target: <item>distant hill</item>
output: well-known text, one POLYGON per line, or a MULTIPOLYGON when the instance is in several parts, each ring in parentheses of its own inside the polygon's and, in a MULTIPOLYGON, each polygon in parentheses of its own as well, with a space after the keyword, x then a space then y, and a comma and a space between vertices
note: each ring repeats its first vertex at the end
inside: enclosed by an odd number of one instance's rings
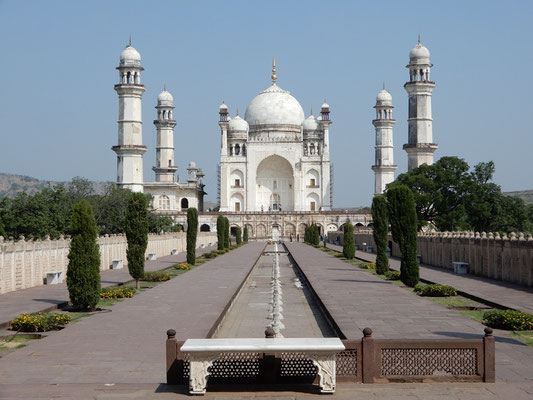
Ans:
MULTIPOLYGON (((22 175, 0 173, 0 198, 5 197, 14 198, 18 193, 25 192, 30 195, 32 195, 46 187, 61 184, 67 184, 70 182, 64 182, 40 180, 36 178, 22 175)), ((95 192, 99 194, 104 193, 105 189, 109 182, 92 182, 95 192)))
POLYGON ((521 198, 527 204, 533 204, 533 190, 525 190, 521 191, 518 191, 504 192, 504 195, 521 198))

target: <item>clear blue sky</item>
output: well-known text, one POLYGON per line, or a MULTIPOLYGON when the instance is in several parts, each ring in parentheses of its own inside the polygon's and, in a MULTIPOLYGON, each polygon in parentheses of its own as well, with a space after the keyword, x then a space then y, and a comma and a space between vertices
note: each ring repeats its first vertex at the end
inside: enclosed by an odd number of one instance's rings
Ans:
POLYGON ((330 135, 334 177, 334 207, 369 205, 373 192, 374 129, 371 123, 376 96, 384 80, 395 104, 395 158, 399 173, 406 171, 406 154, 401 148, 407 139, 407 98, 403 85, 408 77, 407 65, 409 49, 416 43, 418 32, 431 52, 433 80, 437 83, 433 98, 434 140, 440 144, 436 156, 455 155, 466 159, 470 165, 489 160, 496 161, 496 181, 505 190, 533 189, 531 154, 533 147, 532 109, 533 69, 533 1, 449 1, 445 2, 395 1, 366 2, 344 1, 127 1, 0 1, 1 74, 0 105, 0 171, 54 180, 70 180, 74 175, 96 180, 115 180, 116 158, 110 148, 117 142, 117 97, 113 87, 117 79, 116 65, 130 34, 144 61, 143 81, 147 89, 143 99, 144 142, 148 147, 144 162, 145 180, 152 180, 155 152, 154 101, 165 83, 174 96, 178 124, 175 131, 176 160, 182 181, 188 161, 193 160, 206 171, 208 199, 216 200, 216 167, 219 155, 218 105, 224 100, 233 115, 237 106, 243 115, 249 101, 270 83, 271 58, 275 54, 278 66, 278 84, 298 98, 307 114, 312 106, 316 111, 325 98, 331 106, 333 123, 330 135))

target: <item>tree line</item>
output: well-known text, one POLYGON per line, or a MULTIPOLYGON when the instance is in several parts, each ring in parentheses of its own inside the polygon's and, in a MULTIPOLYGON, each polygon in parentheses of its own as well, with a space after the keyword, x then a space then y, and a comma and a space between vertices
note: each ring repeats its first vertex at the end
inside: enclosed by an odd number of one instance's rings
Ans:
MULTIPOLYGON (((96 227, 98 235, 126 233, 127 209, 131 193, 129 190, 117 188, 115 184, 109 184, 103 194, 95 193, 91 182, 83 178, 76 177, 69 184, 61 184, 51 187, 47 187, 33 195, 29 195, 23 192, 19 194, 14 198, 0 198, 0 236, 17 239, 21 236, 32 239, 41 240, 48 236, 52 239, 56 239, 63 235, 73 235, 72 222, 74 206, 82 200, 91 206, 96 223, 96 227)), ((147 215, 148 232, 157 233, 182 230, 182 225, 175 225, 171 217, 155 215, 150 208, 147 215)), ((142 195, 146 197, 147 204, 151 204, 151 195, 142 195)))
POLYGON ((387 186, 387 191, 394 187, 406 185, 413 193, 419 230, 425 227, 433 228, 439 231, 454 231, 471 230, 479 232, 533 232, 533 204, 526 205, 522 199, 503 195, 501 187, 493 182, 493 178, 495 171, 494 161, 478 163, 471 171, 467 162, 457 157, 443 157, 432 165, 424 164, 410 172, 399 175, 395 181, 387 186))

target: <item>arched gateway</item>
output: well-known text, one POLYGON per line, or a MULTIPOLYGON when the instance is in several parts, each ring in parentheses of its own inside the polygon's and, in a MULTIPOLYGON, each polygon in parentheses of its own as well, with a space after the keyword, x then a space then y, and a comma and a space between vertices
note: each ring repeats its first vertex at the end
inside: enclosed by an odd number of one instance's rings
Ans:
POLYGON ((268 211, 294 211, 294 178, 293 169, 290 163, 284 158, 278 155, 271 155, 260 162, 257 168, 256 179, 256 209, 268 211))

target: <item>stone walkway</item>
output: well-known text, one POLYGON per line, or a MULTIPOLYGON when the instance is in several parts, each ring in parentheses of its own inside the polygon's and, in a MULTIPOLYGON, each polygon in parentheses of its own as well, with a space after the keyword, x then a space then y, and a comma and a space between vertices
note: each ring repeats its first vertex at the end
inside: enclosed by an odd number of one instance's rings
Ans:
MULTIPOLYGON (((17 291, 7 293, 0 295, 0 328, 4 328, 8 326, 9 322, 17 316, 26 312, 43 312, 50 311, 68 303, 69 299, 68 291, 65 281, 64 283, 55 285, 43 285, 17 291)), ((123 269, 109 270, 101 271, 101 286, 104 287, 122 284, 132 281, 126 264, 123 269)), ((153 261, 146 261, 145 266, 145 271, 158 271, 169 267, 176 263, 186 262, 186 252, 180 254, 161 257, 153 261)), ((216 249, 216 245, 211 247, 199 248, 196 251, 197 256, 216 249)))
MULTIPOLYGON (((482 299, 502 308, 508 308, 533 313, 533 288, 531 288, 468 274, 464 275, 458 275, 444 269, 422 264, 420 266, 420 278, 428 282, 443 284, 453 286, 461 292, 465 293, 478 299, 482 299)), ((357 251, 356 254, 357 258, 367 261, 375 262, 376 254, 357 251)), ((396 258, 389 258, 389 264, 391 269, 399 271, 400 267, 400 260, 396 258)), ((334 250, 342 252, 342 246, 328 244, 328 247, 334 250)))
MULTIPOLYGON (((0 384, 15 384, 21 391, 28 385, 75 384, 159 383, 165 381, 165 347, 166 331, 171 328, 176 330, 178 339, 206 337, 221 314, 249 273, 264 248, 265 243, 249 243, 158 286, 142 292, 95 315, 82 319, 60 331, 51 333, 47 338, 30 342, 27 347, 19 349, 0 358, 0 384)), ((0 390, 0 399, 5 398, 0 390)))
MULTIPOLYGON (((287 243, 287 247, 343 333, 349 338, 360 338, 362 329, 369 327, 373 329, 375 338, 466 338, 481 337, 485 326, 463 315, 439 305, 332 256, 322 251, 302 243, 287 243)), ((496 372, 497 380, 520 388, 522 394, 533 391, 533 348, 508 337, 504 331, 495 330, 496 344, 496 372)))
MULTIPOLYGON (((109 312, 85 318, 61 331, 0 358, 0 399, 96 399, 100 400, 123 399, 172 399, 188 397, 185 386, 168 386, 162 383, 165 379, 164 339, 166 329, 177 329, 178 338, 205 336, 226 305, 245 279, 264 248, 264 243, 250 243, 176 278, 109 308, 109 312)), ((389 283, 378 283, 376 277, 321 251, 300 243, 291 243, 290 247, 314 288, 326 300, 329 311, 337 310, 343 329, 358 338, 362 336, 359 327, 372 326, 376 337, 387 332, 418 333, 441 336, 471 335, 480 336, 484 330, 482 325, 389 283), (362 321, 353 321, 354 329, 349 322, 359 311, 362 321), (432 327, 421 328, 423 318, 432 327), (396 306, 394 314, 388 309, 396 306)), ((533 349, 497 334, 497 384, 469 383, 439 384, 340 384, 332 399, 389 399, 462 400, 533 399, 533 349)), ((305 387, 297 389, 282 387, 275 390, 241 387, 233 392, 231 387, 221 392, 212 391, 206 394, 206 399, 305 399, 319 396, 305 387)))

